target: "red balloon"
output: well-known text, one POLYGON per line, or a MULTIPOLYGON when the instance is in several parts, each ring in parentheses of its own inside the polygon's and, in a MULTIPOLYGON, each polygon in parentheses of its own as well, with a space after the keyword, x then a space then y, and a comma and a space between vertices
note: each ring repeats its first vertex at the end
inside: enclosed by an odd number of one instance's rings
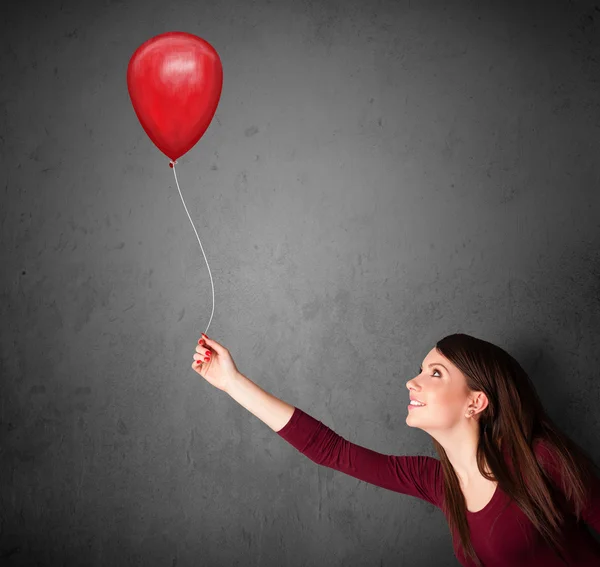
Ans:
POLYGON ((174 161, 187 152, 196 144, 211 123, 221 95, 223 76, 221 61, 217 52, 209 43, 197 36, 183 32, 168 32, 149 39, 135 51, 129 62, 127 73, 128 90, 136 114, 144 130, 159 150, 174 161))

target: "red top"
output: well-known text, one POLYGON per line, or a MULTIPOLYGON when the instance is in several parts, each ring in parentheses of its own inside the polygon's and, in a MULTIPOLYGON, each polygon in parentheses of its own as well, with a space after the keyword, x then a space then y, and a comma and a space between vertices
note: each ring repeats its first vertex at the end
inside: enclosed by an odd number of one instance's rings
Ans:
MULTIPOLYGON (((443 494, 443 473, 440 460, 427 456, 401 456, 385 455, 347 441, 324 424, 296 407, 290 421, 277 433, 305 456, 319 465, 334 469, 368 483, 396 492, 416 497, 431 503, 442 510, 443 494)), ((481 511, 467 513, 473 547, 484 567, 531 567, 540 566, 547 567, 561 566, 565 565, 534 527, 528 518, 498 486, 490 502, 481 511)), ((600 543, 596 542, 583 522, 577 523, 574 515, 569 515, 564 525, 565 548, 571 567, 600 567, 600 543)), ((583 512, 582 519, 600 534, 600 481, 595 477, 592 495, 583 512)), ((559 474, 552 467, 551 454, 546 446, 537 443, 534 450, 544 465, 548 463, 548 472, 559 488, 560 484, 559 474)), ((453 550, 460 563, 465 566, 474 567, 476 563, 466 559, 457 540, 453 550)))

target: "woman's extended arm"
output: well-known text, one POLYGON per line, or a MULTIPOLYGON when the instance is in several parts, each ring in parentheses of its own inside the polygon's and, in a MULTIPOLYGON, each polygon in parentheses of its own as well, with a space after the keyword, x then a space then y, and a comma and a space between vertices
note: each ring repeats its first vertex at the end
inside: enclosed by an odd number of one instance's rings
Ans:
POLYGON ((204 336, 210 350, 201 346, 196 347, 193 368, 210 383, 228 394, 236 401, 266 424, 281 437, 309 459, 318 464, 341 472, 368 483, 425 500, 437 506, 441 506, 442 494, 442 473, 439 460, 426 456, 397 456, 380 453, 351 442, 308 414, 268 393, 238 371, 228 350, 218 343, 204 336))
POLYGON ((225 391, 236 401, 270 427, 273 431, 277 432, 283 428, 289 421, 294 411, 294 407, 267 392, 262 389, 243 374, 239 373, 234 380, 229 383, 225 391))

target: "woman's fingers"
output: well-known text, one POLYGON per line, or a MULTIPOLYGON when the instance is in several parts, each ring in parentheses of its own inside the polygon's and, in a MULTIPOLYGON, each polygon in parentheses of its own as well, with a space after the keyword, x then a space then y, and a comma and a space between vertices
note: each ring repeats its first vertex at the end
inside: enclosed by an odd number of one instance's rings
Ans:
POLYGON ((202 340, 218 354, 222 356, 224 356, 226 352, 228 352, 226 348, 222 345, 216 341, 207 337, 205 334, 202 334, 202 340))
POLYGON ((207 354, 207 353, 211 352, 210 350, 205 347, 198 345, 197 344, 195 351, 203 355, 207 354))

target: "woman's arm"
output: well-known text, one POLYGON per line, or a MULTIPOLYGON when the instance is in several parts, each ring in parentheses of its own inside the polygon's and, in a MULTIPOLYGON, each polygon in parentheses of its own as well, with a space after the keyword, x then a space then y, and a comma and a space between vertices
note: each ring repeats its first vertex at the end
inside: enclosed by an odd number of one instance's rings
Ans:
POLYGON ((242 374, 238 374, 234 380, 228 385, 226 392, 236 401, 270 427, 273 431, 277 432, 283 428, 290 420, 295 408, 292 406, 265 391, 242 374))
POLYGON ((265 391, 243 375, 238 375, 236 380, 232 380, 225 391, 234 399, 266 424, 300 452, 315 463, 338 471, 363 481, 386 489, 420 498, 439 507, 441 500, 441 469, 439 460, 426 456, 396 456, 379 453, 346 440, 321 422, 299 409, 286 403, 265 391))

